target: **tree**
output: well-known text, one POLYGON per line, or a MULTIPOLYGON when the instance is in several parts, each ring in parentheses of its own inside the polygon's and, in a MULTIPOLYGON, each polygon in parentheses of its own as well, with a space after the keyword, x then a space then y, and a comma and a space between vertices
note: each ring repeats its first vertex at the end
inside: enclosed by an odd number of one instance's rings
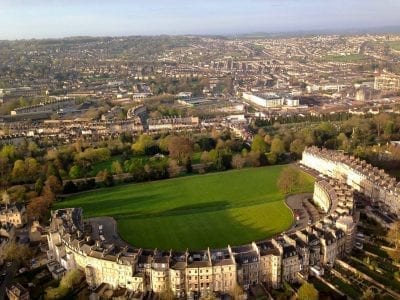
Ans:
POLYGON ((348 138, 345 133, 342 132, 338 135, 337 140, 339 143, 339 149, 343 150, 347 152, 350 150, 351 143, 350 142, 348 138))
POLYGON ((389 139, 392 134, 393 134, 395 127, 394 122, 392 121, 388 121, 385 125, 384 132, 385 138, 389 139))
POLYGON ((235 285, 230 292, 230 294, 233 298, 235 300, 243 299, 243 297, 245 293, 239 284, 235 284, 235 285))
POLYGON ((123 173, 123 169, 121 165, 120 161, 113 161, 111 166, 111 170, 113 174, 121 174, 123 173))
POLYGON ((285 153, 285 147, 283 141, 278 137, 274 137, 271 143, 271 152, 277 154, 278 156, 284 153, 285 153))
POLYGON ((70 169, 69 174, 70 178, 75 179, 80 178, 82 173, 81 170, 80 166, 78 165, 73 165, 70 169))
POLYGON ((284 194, 289 194, 294 192, 298 190, 304 185, 303 178, 303 177, 301 173, 296 167, 290 166, 283 169, 278 179, 277 184, 278 187, 280 191, 284 194))
POLYGON ((215 148, 216 144, 214 139, 209 137, 201 137, 198 141, 197 143, 199 144, 201 151, 209 151, 215 148))
POLYGON ((73 181, 67 181, 67 182, 63 188, 63 193, 67 194, 74 193, 78 191, 78 189, 76 185, 73 181))
POLYGON ((318 292, 315 288, 313 284, 306 282, 304 282, 297 292, 297 299, 302 300, 318 300, 319 298, 318 292))
POLYGON ((10 204, 10 197, 8 193, 6 192, 8 191, 3 191, 2 196, 2 200, 3 204, 8 205, 10 204))
POLYGON ((180 173, 181 168, 180 167, 177 161, 173 159, 169 159, 168 164, 168 173, 170 178, 177 177, 180 173))
POLYGON ((165 153, 169 152, 168 151, 169 140, 171 136, 169 135, 168 135, 164 137, 159 139, 158 141, 158 145, 161 151, 165 153))
POLYGON ((35 183, 35 191, 39 194, 41 193, 44 185, 43 179, 39 178, 38 178, 35 183))
POLYGON ((30 182, 34 182, 36 179, 38 175, 39 171, 39 165, 35 159, 31 157, 29 157, 24 160, 25 165, 26 175, 28 181, 30 182))
POLYGON ((393 250, 388 250, 387 252, 390 257, 395 261, 400 263, 400 221, 396 221, 396 222, 392 224, 391 228, 388 230, 387 235, 387 240, 394 246, 393 250))
POLYGON ((372 300, 376 299, 376 296, 374 292, 371 288, 367 288, 363 293, 361 297, 360 296, 360 300, 372 300))
POLYGON ((58 178, 56 176, 52 175, 50 176, 49 176, 45 182, 44 188, 47 189, 53 193, 56 194, 62 191, 62 184, 58 178))
POLYGON ((26 193, 26 189, 24 185, 15 185, 11 187, 7 190, 7 191, 10 197, 10 201, 13 202, 23 202, 25 199, 26 193))
POLYGON ((153 145, 153 141, 152 137, 146 134, 141 134, 143 135, 140 135, 136 142, 133 144, 132 145, 132 150, 138 154, 144 154, 147 148, 151 147, 153 145))
POLYGON ((212 293, 210 294, 209 294, 205 296, 200 298, 202 300, 216 300, 220 298, 218 298, 212 293))
POLYGON ((26 180, 26 172, 25 165, 24 161, 20 160, 16 160, 11 174, 12 180, 15 182, 25 182, 26 180))
POLYGON ((388 114, 384 113, 380 113, 380 114, 375 115, 373 119, 377 128, 377 130, 378 140, 379 140, 382 130, 382 129, 385 125, 389 121, 390 117, 388 114))
POLYGON ((211 160, 210 155, 208 151, 203 151, 201 155, 200 160, 203 163, 209 163, 211 160))
POLYGON ((15 146, 11 145, 4 145, 1 150, 0 153, 0 157, 8 158, 9 160, 13 160, 15 156, 15 152, 16 152, 15 146))
POLYGON ((264 137, 264 140, 267 145, 271 145, 272 139, 270 135, 268 134, 267 133, 264 137))
POLYGON ((270 165, 272 165, 276 164, 276 163, 278 159, 277 154, 273 152, 271 152, 267 154, 267 160, 270 165))
POLYGON ((294 153, 298 158, 300 158, 305 148, 305 146, 304 142, 300 139, 295 139, 290 145, 290 152, 294 153))
POLYGON ((8 177, 10 172, 9 159, 6 157, 1 157, 0 155, 0 172, 1 180, 6 182, 8 181, 8 177))
POLYGON ((29 220, 34 221, 32 220, 37 220, 42 221, 47 219, 48 213, 52 202, 51 200, 42 196, 40 196, 34 198, 30 200, 27 206, 27 213, 29 220))
POLYGON ((172 300, 176 298, 171 288, 167 287, 169 288, 167 288, 159 294, 159 296, 160 300, 172 300))
POLYGON ((251 147, 251 150, 255 152, 264 153, 266 152, 266 144, 263 137, 261 135, 257 134, 256 134, 253 139, 251 147))
POLYGON ((38 152, 39 148, 37 144, 35 142, 31 141, 30 141, 27 148, 28 150, 30 155, 32 156, 36 154, 38 152))
POLYGON ((189 138, 180 136, 174 136, 169 139, 168 149, 170 158, 175 159, 180 163, 186 163, 187 159, 190 158, 193 152, 194 146, 193 148, 193 143, 189 138))
POLYGON ((113 175, 106 169, 103 170, 99 171, 96 176, 96 177, 100 183, 101 182, 106 186, 110 186, 114 185, 114 182, 113 175))
POLYGON ((5 260, 13 261, 18 263, 19 265, 23 264, 24 265, 28 265, 29 261, 32 257, 32 252, 29 246, 15 243, 16 242, 10 242, 5 246, 3 256, 5 260))
POLYGON ((247 166, 248 165, 254 167, 259 167, 260 165, 260 159, 261 153, 257 151, 251 151, 247 154, 246 159, 247 166))
POLYGON ((74 269, 72 270, 67 272, 63 277, 60 282, 58 287, 50 287, 46 289, 45 299, 61 299, 65 298, 72 289, 82 281, 84 277, 83 273, 79 270, 78 269, 74 269))
POLYGON ((243 155, 239 154, 237 154, 233 156, 232 161, 232 167, 236 169, 242 169, 244 166, 246 162, 246 159, 241 156, 243 155))

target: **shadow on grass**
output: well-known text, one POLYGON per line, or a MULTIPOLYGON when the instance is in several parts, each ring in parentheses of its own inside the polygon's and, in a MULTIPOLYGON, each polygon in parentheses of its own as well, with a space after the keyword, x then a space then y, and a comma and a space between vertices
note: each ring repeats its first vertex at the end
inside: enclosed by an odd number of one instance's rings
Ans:
POLYGON ((235 246, 252 242, 266 239, 287 229, 283 227, 279 217, 273 216, 265 216, 265 218, 270 218, 271 223, 267 222, 265 226, 261 226, 250 215, 246 214, 245 216, 239 213, 234 214, 229 210, 230 206, 228 201, 216 201, 203 204, 190 205, 182 206, 158 213, 141 215, 123 214, 116 216, 118 224, 119 231, 124 240, 136 247, 145 248, 156 248, 166 250, 172 249, 177 250, 184 250, 188 248, 193 250, 204 249, 208 247, 215 248, 225 247, 229 245, 235 246))

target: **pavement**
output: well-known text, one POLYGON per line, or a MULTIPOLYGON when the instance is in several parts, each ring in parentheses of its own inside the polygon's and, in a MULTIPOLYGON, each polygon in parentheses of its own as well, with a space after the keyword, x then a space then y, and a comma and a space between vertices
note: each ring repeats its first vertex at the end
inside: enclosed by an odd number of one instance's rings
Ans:
POLYGON ((297 230, 300 230, 307 227, 308 225, 309 219, 311 218, 308 211, 305 207, 304 202, 308 200, 306 199, 312 198, 312 193, 304 193, 300 194, 297 194, 288 196, 285 201, 288 206, 292 211, 295 216, 299 216, 299 220, 295 220, 292 227, 289 231, 289 232, 297 230))
POLYGON ((121 247, 130 246, 130 245, 120 238, 117 229, 117 223, 115 219, 111 217, 98 217, 94 218, 90 218, 85 221, 92 226, 92 234, 93 238, 97 240, 101 240, 100 235, 104 236, 104 242, 108 243, 112 243, 116 245, 121 247), (102 230, 100 230, 100 225, 102 225, 102 230))

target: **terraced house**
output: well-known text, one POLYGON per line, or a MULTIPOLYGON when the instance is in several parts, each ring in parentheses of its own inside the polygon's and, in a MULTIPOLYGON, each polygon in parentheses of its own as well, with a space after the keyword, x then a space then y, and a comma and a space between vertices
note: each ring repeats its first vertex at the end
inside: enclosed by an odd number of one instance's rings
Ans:
MULTIPOLYGON (((329 150, 316 147, 308 147, 303 153, 301 164, 317 171, 322 174, 346 183, 353 189, 361 193, 372 201, 383 210, 398 217, 400 216, 400 184, 383 170, 376 168, 364 161, 353 156, 347 155, 340 151, 329 150)), ((319 201, 322 208, 327 209, 326 203, 319 201)))
POLYGON ((61 209, 54 212, 48 236, 49 250, 48 255, 49 259, 58 262, 66 271, 77 267, 85 272, 87 281, 90 286, 95 287, 106 284, 113 289, 125 288, 135 293, 151 291, 157 293, 171 291, 178 297, 186 297, 190 295, 208 295, 212 293, 230 294, 238 284, 246 289, 255 284, 262 283, 271 289, 280 287, 284 281, 295 282, 308 277, 311 267, 316 266, 322 267, 332 265, 336 259, 346 255, 352 248, 354 243, 356 223, 358 219, 354 204, 352 189, 346 183, 333 179, 316 181, 314 203, 322 207, 321 203, 325 203, 326 216, 321 220, 303 229, 281 234, 271 239, 234 247, 228 246, 222 249, 208 249, 200 251, 188 251, 180 252, 143 249, 130 246, 118 246, 106 240, 95 240, 90 223, 83 220, 82 209, 78 208, 61 209))

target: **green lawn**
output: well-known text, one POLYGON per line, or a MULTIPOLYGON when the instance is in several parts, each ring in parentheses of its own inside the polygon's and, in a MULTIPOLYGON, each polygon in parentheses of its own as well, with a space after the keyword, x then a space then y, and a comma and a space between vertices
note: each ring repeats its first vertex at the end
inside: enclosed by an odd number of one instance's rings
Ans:
POLYGON ((322 58, 322 61, 329 62, 340 62, 347 63, 358 62, 366 59, 366 57, 364 55, 360 54, 352 54, 348 55, 328 55, 322 58))
MULTIPOLYGON (((183 250, 187 248, 194 249, 205 248, 209 246, 214 248, 240 244, 269 237, 286 229, 292 224, 292 214, 283 201, 283 195, 277 190, 276 182, 279 175, 284 166, 271 166, 193 176, 146 183, 118 186, 81 194, 58 203, 52 208, 77 207, 83 207, 85 217, 102 216, 112 216, 117 219, 119 232, 126 241, 138 247, 183 250)), ((307 183, 302 191, 313 191, 313 179, 308 175, 304 174, 307 183)))
POLYGON ((400 41, 389 41, 391 42, 387 42, 387 43, 391 48, 395 50, 400 51, 400 41))
MULTIPOLYGON (((99 171, 102 171, 106 169, 106 170, 111 171, 111 167, 113 162, 116 161, 121 161, 121 156, 119 155, 115 155, 117 156, 112 156, 109 160, 97 163, 93 165, 92 170, 89 175, 90 176, 96 176, 99 171)), ((122 162, 121 163, 122 165, 122 162)))

